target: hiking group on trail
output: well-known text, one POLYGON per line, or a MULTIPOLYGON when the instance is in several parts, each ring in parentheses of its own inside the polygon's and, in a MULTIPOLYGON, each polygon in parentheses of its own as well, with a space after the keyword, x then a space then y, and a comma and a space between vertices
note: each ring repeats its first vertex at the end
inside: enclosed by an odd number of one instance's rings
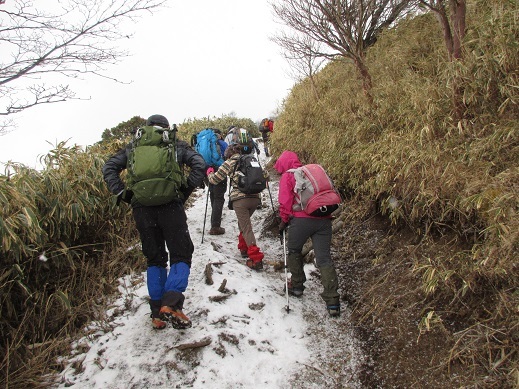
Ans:
MULTIPOLYGON (((138 129, 130 143, 107 160, 102 169, 104 179, 110 192, 116 195, 118 205, 121 201, 131 205, 144 256, 147 260, 147 282, 152 328, 164 329, 168 320, 175 329, 191 328, 192 322, 183 312, 186 288, 188 284, 194 246, 190 236, 184 204, 194 190, 207 184, 211 205, 211 235, 225 235, 225 229, 220 226, 229 177, 228 207, 235 213, 239 231, 237 247, 247 266, 254 271, 262 271, 264 254, 258 246, 250 218, 261 205, 261 192, 268 187, 268 175, 254 154, 260 155, 259 147, 252 138, 248 130, 234 126, 229 127, 225 138, 220 129, 207 128, 192 136, 191 145, 177 138, 177 128, 162 115, 149 116, 144 127, 138 129), (121 171, 127 169, 126 184, 121 178, 121 171), (188 167, 189 172, 185 178, 184 167, 188 167)), ((331 256, 332 217, 331 212, 337 208, 341 200, 330 179, 319 165, 302 165, 297 155, 291 151, 284 151, 273 166, 281 175, 278 194, 279 212, 279 233, 287 237, 288 259, 285 264, 291 273, 291 279, 286 282, 285 293, 302 298, 305 278, 302 250, 307 239, 311 239, 324 291, 320 294, 331 317, 340 316, 337 274, 331 256)), ((273 121, 266 120, 267 136, 262 132, 265 155, 270 156, 267 145, 268 133, 272 132, 273 121)))

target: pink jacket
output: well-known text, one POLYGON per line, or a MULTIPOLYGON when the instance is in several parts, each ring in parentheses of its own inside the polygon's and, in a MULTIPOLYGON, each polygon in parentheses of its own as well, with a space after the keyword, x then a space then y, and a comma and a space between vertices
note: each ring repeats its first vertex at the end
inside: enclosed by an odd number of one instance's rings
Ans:
POLYGON ((284 151, 275 163, 274 167, 281 175, 279 183, 278 199, 279 205, 279 214, 283 222, 288 223, 292 217, 300 217, 313 218, 302 211, 293 211, 292 208, 295 202, 294 190, 295 182, 294 174, 290 172, 287 173, 287 170, 297 168, 302 166, 297 154, 291 151, 284 151))

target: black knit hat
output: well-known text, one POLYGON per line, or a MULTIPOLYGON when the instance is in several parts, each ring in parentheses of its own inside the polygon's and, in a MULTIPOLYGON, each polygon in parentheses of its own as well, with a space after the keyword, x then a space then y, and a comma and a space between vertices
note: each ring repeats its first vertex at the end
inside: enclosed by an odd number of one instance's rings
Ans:
POLYGON ((166 117, 162 116, 164 115, 154 114, 156 115, 151 115, 147 120, 146 125, 149 126, 157 125, 163 128, 169 128, 169 123, 166 117))

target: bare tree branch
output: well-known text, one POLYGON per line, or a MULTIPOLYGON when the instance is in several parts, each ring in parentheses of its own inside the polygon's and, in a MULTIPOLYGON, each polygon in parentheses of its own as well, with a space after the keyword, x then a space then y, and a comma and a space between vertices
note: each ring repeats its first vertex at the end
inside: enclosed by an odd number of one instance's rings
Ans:
POLYGON ((276 39, 286 51, 292 52, 286 56, 298 58, 307 50, 306 54, 313 58, 336 59, 338 56, 352 60, 358 71, 362 80, 364 91, 371 102, 371 77, 364 60, 366 49, 375 43, 378 36, 384 29, 388 27, 411 10, 411 0, 280 0, 271 3, 274 12, 281 22, 296 32, 291 38, 283 34, 276 39))
MULTIPOLYGON (((151 13, 162 6, 167 0, 66 0, 58 2, 47 3, 27 0, 0 1, 0 49, 2 53, 0 60, 0 115, 5 116, 15 114, 37 105, 54 103, 76 98, 69 85, 53 85, 54 76, 69 78, 79 78, 86 73, 105 78, 106 66, 115 64, 122 58, 128 56, 127 51, 117 48, 117 41, 133 36, 125 31, 123 23, 136 22, 145 11, 151 13)), ((0 135, 3 132, 0 124, 0 135)), ((121 81, 110 77, 116 82, 121 81)))
POLYGON ((320 52, 317 42, 312 40, 307 36, 298 37, 296 36, 290 36, 285 33, 281 33, 281 34, 271 39, 283 49, 283 55, 288 62, 289 62, 294 73, 293 76, 300 81, 306 77, 310 80, 316 99, 319 99, 319 96, 315 81, 315 76, 325 62, 327 60, 321 56, 318 56, 316 53, 320 52))

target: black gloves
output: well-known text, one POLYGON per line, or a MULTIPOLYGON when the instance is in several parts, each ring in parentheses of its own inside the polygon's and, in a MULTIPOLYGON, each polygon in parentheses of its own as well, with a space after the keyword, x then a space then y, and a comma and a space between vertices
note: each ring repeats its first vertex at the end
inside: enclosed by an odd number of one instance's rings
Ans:
POLYGON ((190 195, 194 190, 195 188, 191 186, 189 186, 181 188, 182 195, 184 196, 183 203, 185 203, 190 195))
POLYGON ((131 200, 133 196, 133 192, 130 190, 122 190, 117 197, 116 205, 119 205, 121 201, 125 202, 126 203, 131 204, 131 200))
POLYGON ((279 231, 280 241, 282 245, 283 243, 283 237, 285 232, 288 225, 288 224, 283 221, 282 220, 279 224, 279 231))

